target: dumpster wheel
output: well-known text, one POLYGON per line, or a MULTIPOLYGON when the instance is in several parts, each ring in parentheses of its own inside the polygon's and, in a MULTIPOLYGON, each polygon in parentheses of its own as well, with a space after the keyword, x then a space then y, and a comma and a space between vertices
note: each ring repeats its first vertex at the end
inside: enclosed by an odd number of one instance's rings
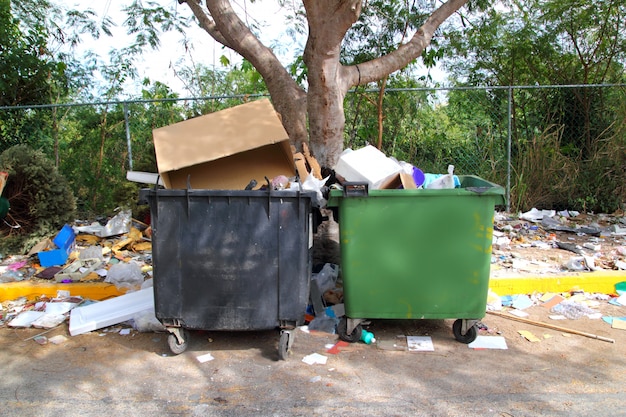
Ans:
POLYGON ((278 350, 279 360, 287 360, 293 341, 294 336, 291 331, 287 330, 280 330, 280 336, 278 350))
POLYGON ((453 324, 452 328, 455 339, 461 343, 468 344, 474 341, 477 337, 477 328, 474 321, 467 320, 461 319, 457 319, 453 324), (466 331, 463 335, 463 328, 466 327, 466 331), (471 324, 467 325, 469 321, 471 324))
POLYGON ((168 345, 172 353, 177 355, 183 353, 187 349, 189 342, 190 334, 188 330, 181 328, 170 328, 166 329, 171 333, 168 336, 168 345))
POLYGON ((348 332, 348 320, 346 317, 342 317, 337 325, 337 333, 340 339, 346 342, 353 343, 357 342, 360 340, 362 333, 362 328, 361 324, 356 324, 353 328, 349 335, 348 332))

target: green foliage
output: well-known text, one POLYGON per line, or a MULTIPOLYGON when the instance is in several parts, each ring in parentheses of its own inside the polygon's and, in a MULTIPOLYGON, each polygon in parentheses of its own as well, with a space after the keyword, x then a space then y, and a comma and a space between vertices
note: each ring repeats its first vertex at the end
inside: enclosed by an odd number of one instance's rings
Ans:
POLYGON ((0 154, 0 170, 5 171, 9 174, 7 183, 2 196, 8 199, 11 208, 0 229, 0 251, 17 250, 22 254, 31 248, 25 243, 33 243, 29 239, 48 236, 55 233, 65 224, 74 221, 76 205, 74 196, 65 178, 57 171, 52 162, 40 151, 34 150, 26 145, 16 145, 0 154))

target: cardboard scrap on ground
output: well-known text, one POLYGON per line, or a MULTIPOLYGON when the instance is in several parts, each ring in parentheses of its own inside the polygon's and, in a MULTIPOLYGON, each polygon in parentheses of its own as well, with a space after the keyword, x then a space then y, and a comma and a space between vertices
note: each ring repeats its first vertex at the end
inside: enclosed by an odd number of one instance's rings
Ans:
POLYGON ((518 330, 518 333, 522 336, 527 340, 531 342, 538 342, 541 340, 538 338, 529 331, 522 330, 518 330))
POLYGON ((548 309, 552 308, 560 303, 566 299, 560 295, 556 294, 557 295, 554 295, 543 303, 542 306, 548 309))
POLYGON ((617 329, 626 330, 626 320, 618 319, 614 319, 611 327, 615 329, 617 329))
POLYGON ((605 316, 601 318, 613 328, 626 330, 626 317, 617 317, 605 316))

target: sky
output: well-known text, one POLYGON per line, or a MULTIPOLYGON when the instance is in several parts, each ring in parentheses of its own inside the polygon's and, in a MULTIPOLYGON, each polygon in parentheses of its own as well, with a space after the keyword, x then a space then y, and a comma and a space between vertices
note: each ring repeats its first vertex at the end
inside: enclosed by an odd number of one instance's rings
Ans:
MULTIPOLYGON (((189 96, 182 83, 175 75, 175 69, 180 69, 183 65, 202 64, 209 67, 224 68, 220 63, 220 58, 223 54, 234 64, 242 61, 239 55, 217 43, 213 38, 196 24, 192 24, 187 33, 194 49, 191 54, 185 53, 180 35, 173 33, 166 33, 161 37, 159 50, 153 51, 146 51, 141 62, 136 63, 140 81, 147 76, 152 81, 162 81, 184 97, 189 96)), ((83 10, 88 6, 102 18, 106 15, 117 24, 112 38, 105 36, 95 40, 85 37, 81 49, 97 51, 102 59, 106 59, 110 48, 119 48, 131 44, 131 38, 126 34, 122 24, 126 16, 121 10, 132 0, 107 0, 86 5, 84 1, 72 0, 56 0, 65 7, 83 10)), ((253 3, 243 0, 237 0, 233 2, 239 14, 243 15, 244 8, 263 28, 260 37, 261 41, 268 46, 280 40, 285 39, 284 13, 274 1, 258 1, 253 3)), ((181 13, 192 15, 187 5, 178 5, 177 0, 157 0, 165 7, 175 5, 181 13)), ((128 95, 138 94, 141 88, 128 85, 128 95)), ((284 64, 288 64, 286 56, 279 56, 284 64)))

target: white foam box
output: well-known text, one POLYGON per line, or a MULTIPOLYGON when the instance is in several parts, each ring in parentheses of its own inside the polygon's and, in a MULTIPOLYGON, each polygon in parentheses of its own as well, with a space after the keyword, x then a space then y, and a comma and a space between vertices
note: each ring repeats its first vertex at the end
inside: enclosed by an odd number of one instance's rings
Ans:
POLYGON ((343 152, 334 168, 336 174, 342 177, 349 182, 367 182, 370 189, 380 189, 382 185, 388 182, 402 172, 402 167, 396 162, 388 157, 382 152, 372 145, 368 145, 357 150, 347 150, 343 152))

